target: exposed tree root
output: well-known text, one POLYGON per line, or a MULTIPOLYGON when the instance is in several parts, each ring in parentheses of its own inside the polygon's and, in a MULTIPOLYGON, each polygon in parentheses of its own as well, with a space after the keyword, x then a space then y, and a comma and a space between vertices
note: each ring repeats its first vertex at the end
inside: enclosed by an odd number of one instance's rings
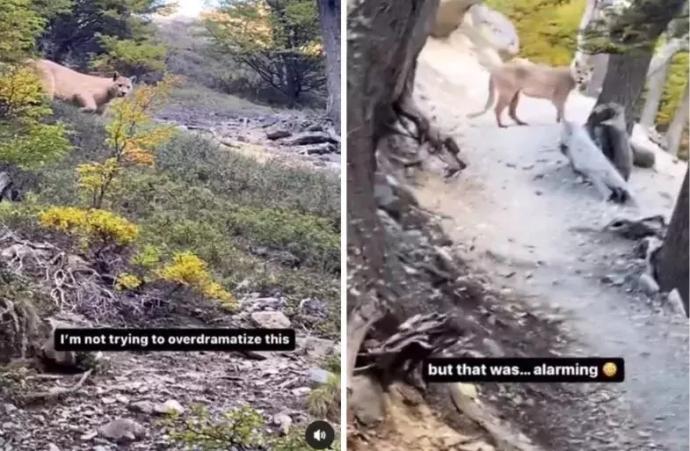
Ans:
POLYGON ((47 402, 57 400, 65 396, 78 390, 84 383, 88 377, 93 371, 93 369, 89 369, 83 373, 77 383, 70 387, 57 387, 44 392, 32 392, 22 395, 20 400, 26 404, 31 404, 40 401, 47 402))
POLYGON ((8 230, 4 230, 0 235, 0 261, 15 278, 34 281, 36 289, 47 294, 58 310, 76 312, 99 322, 121 322, 129 318, 143 318, 148 313, 165 307, 164 302, 156 296, 142 295, 134 303, 126 296, 115 292, 113 288, 114 277, 107 272, 107 268, 117 268, 122 265, 117 259, 106 261, 105 253, 101 253, 99 259, 94 265, 78 255, 68 253, 49 243, 40 243, 24 240, 8 230))
MULTIPOLYGON (((410 95, 406 95, 403 101, 394 104, 394 109, 400 123, 404 125, 406 120, 412 122, 416 129, 416 133, 410 132, 411 137, 415 139, 420 145, 428 144, 432 153, 437 155, 448 165, 447 178, 466 168, 466 164, 459 156, 460 151, 459 147, 453 138, 443 133, 430 122, 412 100, 410 95)), ((408 131, 407 127, 403 125, 408 131)))

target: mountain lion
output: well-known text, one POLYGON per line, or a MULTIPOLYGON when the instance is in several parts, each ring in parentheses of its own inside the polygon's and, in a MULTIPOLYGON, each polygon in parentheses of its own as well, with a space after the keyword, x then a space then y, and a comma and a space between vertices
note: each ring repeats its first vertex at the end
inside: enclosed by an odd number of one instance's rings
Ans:
POLYGON ((42 59, 29 62, 35 67, 45 93, 50 99, 57 98, 64 101, 77 104, 85 112, 94 112, 102 114, 106 106, 112 99, 126 96, 132 90, 134 79, 122 76, 115 72, 112 77, 101 77, 83 74, 51 61, 42 59))
POLYGON ((498 99, 494 109, 498 126, 505 127, 501 120, 501 113, 509 106, 509 116, 519 125, 528 125, 516 116, 516 111, 520 92, 530 97, 549 99, 557 109, 557 123, 564 119, 564 107, 568 96, 575 87, 585 85, 588 81, 591 74, 591 68, 585 67, 576 61, 570 67, 552 67, 540 64, 536 64, 521 58, 517 58, 491 70, 489 81, 489 96, 483 111, 468 115, 468 117, 477 117, 487 112, 493 103, 498 91, 498 99))

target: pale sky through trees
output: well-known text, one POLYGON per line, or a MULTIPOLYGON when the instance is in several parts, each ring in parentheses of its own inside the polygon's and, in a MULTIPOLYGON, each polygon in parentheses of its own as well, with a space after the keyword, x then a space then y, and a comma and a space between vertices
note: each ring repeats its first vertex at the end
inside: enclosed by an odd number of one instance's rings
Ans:
POLYGON ((197 17, 202 11, 211 7, 216 3, 214 0, 176 0, 179 5, 178 11, 175 14, 175 16, 197 17))

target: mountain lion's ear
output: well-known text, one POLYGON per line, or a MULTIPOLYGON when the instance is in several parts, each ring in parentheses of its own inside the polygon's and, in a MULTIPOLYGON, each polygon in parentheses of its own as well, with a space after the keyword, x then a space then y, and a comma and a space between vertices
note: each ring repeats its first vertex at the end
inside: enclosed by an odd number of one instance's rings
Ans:
POLYGON ((130 81, 133 85, 134 84, 137 82, 137 77, 136 75, 131 77, 130 76, 130 81))
POLYGON ((116 81, 119 77, 120 76, 118 72, 117 71, 113 73, 113 81, 116 81))

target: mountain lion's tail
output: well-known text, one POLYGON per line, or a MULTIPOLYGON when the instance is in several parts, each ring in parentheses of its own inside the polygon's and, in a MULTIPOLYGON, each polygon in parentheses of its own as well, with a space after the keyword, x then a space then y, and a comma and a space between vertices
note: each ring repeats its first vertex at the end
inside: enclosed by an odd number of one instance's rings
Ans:
POLYGON ((487 101, 483 110, 479 112, 473 113, 467 115, 468 118, 472 118, 480 116, 487 112, 493 104, 495 100, 495 93, 493 76, 489 76, 489 95, 487 101))

